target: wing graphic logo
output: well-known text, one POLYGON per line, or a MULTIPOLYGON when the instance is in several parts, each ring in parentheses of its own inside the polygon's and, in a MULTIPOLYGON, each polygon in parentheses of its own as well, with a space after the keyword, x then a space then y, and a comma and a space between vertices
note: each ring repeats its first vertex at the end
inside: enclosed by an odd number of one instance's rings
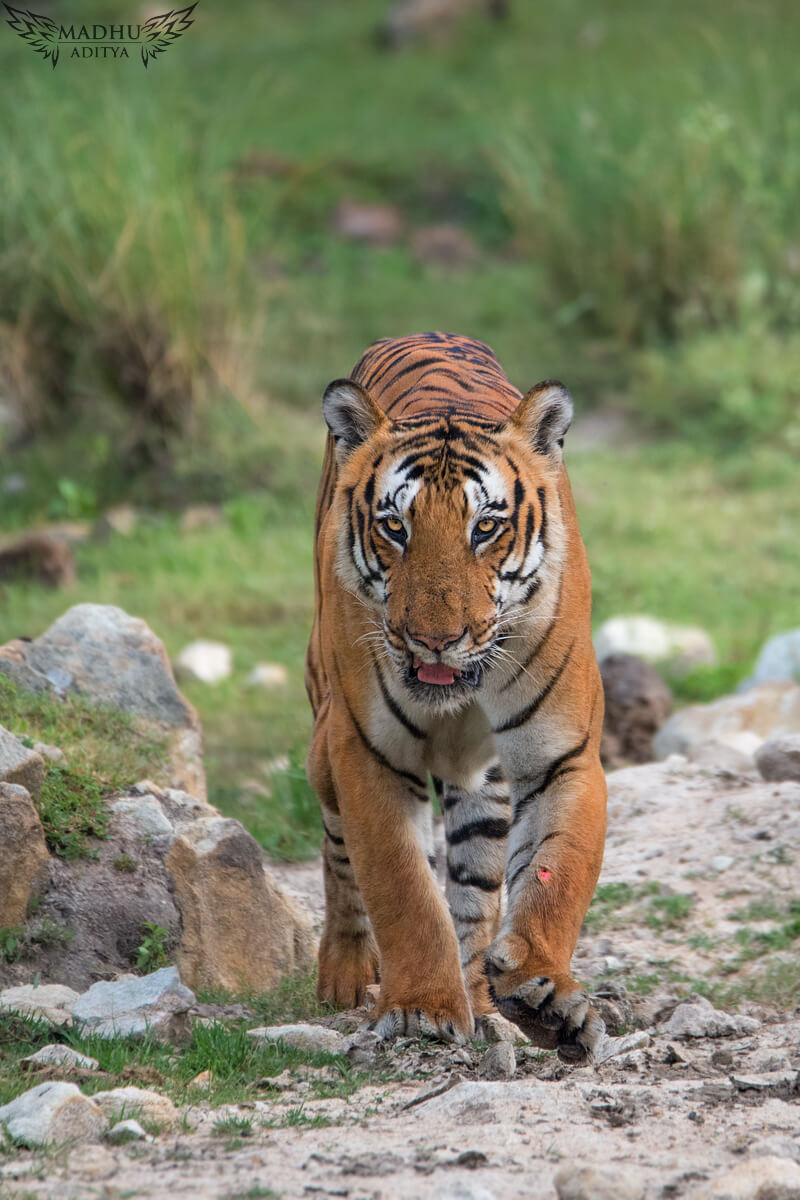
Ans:
POLYGON ((59 28, 51 18, 43 15, 13 8, 7 4, 3 4, 9 15, 6 19, 8 24, 23 38, 31 48, 51 61, 51 65, 54 69, 59 59, 59 28))
POLYGON ((62 52, 66 58, 128 58, 138 49, 145 69, 192 25, 196 2, 183 8, 152 16, 140 24, 112 24, 58 23, 50 17, 24 9, 16 8, 2 0, 7 14, 6 22, 32 49, 55 67, 62 52))
POLYGON ((142 60, 146 69, 150 59, 155 59, 157 55, 165 50, 193 24, 192 16, 196 3, 185 8, 149 18, 141 27, 144 41, 141 47, 142 60))

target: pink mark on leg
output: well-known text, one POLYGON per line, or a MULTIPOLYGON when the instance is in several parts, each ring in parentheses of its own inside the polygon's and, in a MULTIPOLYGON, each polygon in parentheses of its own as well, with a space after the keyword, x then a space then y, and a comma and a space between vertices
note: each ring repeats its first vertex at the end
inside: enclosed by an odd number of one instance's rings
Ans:
POLYGON ((547 884, 552 878, 552 873, 550 869, 546 867, 541 867, 537 869, 537 874, 540 881, 547 884))

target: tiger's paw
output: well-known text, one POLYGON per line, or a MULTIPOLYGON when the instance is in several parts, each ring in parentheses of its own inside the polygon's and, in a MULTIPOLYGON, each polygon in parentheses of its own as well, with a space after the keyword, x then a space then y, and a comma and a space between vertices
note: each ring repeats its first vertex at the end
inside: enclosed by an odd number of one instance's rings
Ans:
POLYGON ((357 1008, 365 1003, 367 987, 379 980, 379 960, 376 948, 368 947, 365 952, 354 953, 351 946, 343 946, 339 943, 327 943, 324 937, 319 952, 317 994, 319 1000, 339 1009, 357 1008))
POLYGON ((572 1065, 585 1064, 591 1060, 605 1033, 604 1023, 591 1007, 586 993, 567 975, 539 975, 519 982, 519 969, 501 947, 488 949, 486 957, 486 970, 490 992, 499 1012, 523 1031, 536 1046, 556 1050, 561 1060, 572 1065))
POLYGON ((367 1022, 366 1028, 373 1030, 381 1039, 388 1040, 400 1037, 428 1037, 461 1045, 473 1032, 473 1020, 466 997, 450 1002, 442 999, 432 1002, 429 996, 424 1004, 415 1005, 407 1000, 397 1001, 381 996, 375 1015, 367 1022))

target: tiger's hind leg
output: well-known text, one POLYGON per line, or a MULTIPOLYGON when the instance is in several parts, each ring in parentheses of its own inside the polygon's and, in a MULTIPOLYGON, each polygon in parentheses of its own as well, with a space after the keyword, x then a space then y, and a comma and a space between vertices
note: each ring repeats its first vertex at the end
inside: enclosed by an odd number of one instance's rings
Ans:
POLYGON ((461 966, 473 1014, 476 1018, 495 1011, 484 970, 484 954, 498 932, 501 920, 501 901, 506 843, 511 813, 508 790, 498 766, 489 767, 483 786, 470 793, 445 782, 442 797, 447 845, 447 871, 446 894, 459 943, 461 966))
POLYGON ((367 986, 379 980, 379 954, 373 931, 348 853, 323 739, 315 736, 307 764, 308 777, 320 800, 325 835, 323 845, 323 870, 326 904, 325 922, 319 950, 317 995, 319 999, 340 1008, 354 1008, 364 1003, 367 986))

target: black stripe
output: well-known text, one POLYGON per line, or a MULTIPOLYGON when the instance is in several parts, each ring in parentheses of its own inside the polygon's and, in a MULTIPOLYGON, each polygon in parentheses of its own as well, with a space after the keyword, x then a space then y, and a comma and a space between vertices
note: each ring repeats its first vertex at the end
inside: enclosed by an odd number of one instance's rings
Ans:
POLYGON ((414 738, 422 739, 426 736, 425 732, 417 727, 406 715, 394 699, 388 689, 377 661, 373 657, 373 662, 382 695, 387 706, 392 714, 398 721, 414 738))
POLYGON ((414 786, 418 791, 411 789, 417 799, 429 801, 425 782, 413 773, 395 767, 378 748, 373 745, 366 735, 351 708, 345 696, 343 696, 346 709, 356 731, 362 743, 379 764, 397 776, 406 780, 414 786))
POLYGON ((541 508, 541 522, 539 530, 539 539, 542 543, 544 549, 548 548, 546 536, 547 532, 547 517, 545 503, 545 497, 546 491, 544 487, 538 487, 537 494, 541 508))
POLYGON ((569 662, 574 644, 573 640, 559 666, 543 690, 536 696, 532 702, 500 726, 494 729, 494 734, 502 733, 519 727, 530 719, 555 687, 569 662))
POLYGON ((345 839, 332 834, 323 820, 323 826, 325 834, 334 845, 345 845, 345 839))
POLYGON ((497 783, 505 782, 505 778, 501 767, 499 763, 494 763, 487 769, 485 777, 486 782, 497 783))
POLYGON ((543 794, 557 777, 570 771, 575 768, 566 765, 574 758, 579 757, 587 747, 590 734, 590 729, 586 734, 581 743, 555 760, 551 764, 540 784, 514 804, 514 821, 516 822, 531 802, 543 794))
POLYGON ((533 661, 541 651, 551 635, 559 618, 559 613, 564 577, 562 573, 559 583, 559 589, 556 601, 555 611, 544 633, 532 649, 526 659, 499 690, 501 693, 514 685, 527 670, 533 661))
POLYGON ((510 829, 510 825, 504 818, 481 818, 468 823, 451 832, 447 832, 447 841, 449 845, 456 845, 475 837, 483 837, 493 839, 501 839, 506 837, 510 829))
POLYGON ((472 886, 486 892, 498 891, 502 885, 502 879, 498 881, 491 880, 483 876, 470 874, 468 868, 464 865, 455 868, 448 863, 448 874, 451 881, 462 886, 472 886))

